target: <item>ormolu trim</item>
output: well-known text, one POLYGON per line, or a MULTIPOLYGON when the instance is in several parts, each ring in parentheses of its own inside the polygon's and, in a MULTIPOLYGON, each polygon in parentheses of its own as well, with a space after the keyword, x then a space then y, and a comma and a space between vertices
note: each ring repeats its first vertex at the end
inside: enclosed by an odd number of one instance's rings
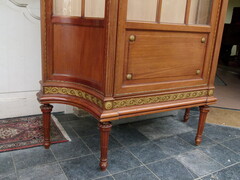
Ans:
POLYGON ((138 105, 142 105, 156 103, 172 101, 186 99, 201 97, 207 96, 210 94, 208 93, 213 91, 214 90, 207 91, 209 90, 204 90, 200 91, 197 91, 180 93, 163 95, 158 96, 144 97, 138 98, 134 98, 122 100, 117 100, 113 102, 113 109, 116 108, 120 108, 132 106, 138 105))
POLYGON ((103 106, 103 101, 100 99, 88 93, 83 91, 70 88, 54 87, 44 87, 44 94, 60 94, 74 96, 81 98, 93 103, 102 108, 103 106))
POLYGON ((100 99, 88 93, 83 91, 70 88, 60 87, 44 87, 44 94, 60 94, 74 96, 85 99, 86 100, 93 103, 102 108, 104 107, 107 110, 111 110, 113 109, 127 107, 141 105, 152 104, 156 103, 173 101, 178 100, 194 98, 208 96, 212 96, 214 91, 212 90, 204 90, 188 92, 178 93, 172 94, 162 95, 147 97, 133 98, 121 100, 119 100, 104 102, 100 99))

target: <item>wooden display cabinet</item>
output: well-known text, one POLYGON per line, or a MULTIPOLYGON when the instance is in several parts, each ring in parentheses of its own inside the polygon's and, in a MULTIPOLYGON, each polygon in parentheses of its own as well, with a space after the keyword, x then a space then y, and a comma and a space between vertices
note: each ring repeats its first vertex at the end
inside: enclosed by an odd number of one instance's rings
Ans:
POLYGON ((189 118, 189 108, 199 106, 200 110, 199 126, 196 138, 197 146, 201 143, 203 130, 208 109, 208 105, 215 103, 217 99, 213 96, 214 88, 214 81, 225 16, 227 7, 227 0, 41 0, 42 38, 42 63, 43 75, 41 83, 42 88, 38 95, 38 99, 42 106, 45 134, 44 145, 47 149, 51 145, 49 136, 50 124, 50 115, 52 108, 51 103, 69 104, 86 110, 98 119, 101 138, 101 151, 100 166, 103 171, 107 168, 107 160, 108 142, 111 125, 111 121, 123 118, 186 108, 185 121, 189 118))

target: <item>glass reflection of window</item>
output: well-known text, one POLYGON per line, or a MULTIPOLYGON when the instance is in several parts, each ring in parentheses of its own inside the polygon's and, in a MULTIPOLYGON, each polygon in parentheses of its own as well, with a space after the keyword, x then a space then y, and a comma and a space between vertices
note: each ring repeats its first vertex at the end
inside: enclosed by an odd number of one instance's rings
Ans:
POLYGON ((127 19, 129 21, 138 21, 147 22, 145 21, 160 23, 166 23, 189 24, 209 24, 212 5, 212 0, 128 0, 127 19))
POLYGON ((81 16, 81 0, 54 0, 54 7, 53 12, 54 10, 54 15, 65 16, 81 16))
POLYGON ((212 0, 191 0, 191 4, 189 20, 189 24, 201 24, 205 25, 210 23, 210 19, 212 4, 212 0))
POLYGON ((85 17, 104 18, 105 10, 105 0, 53 0, 53 14, 59 16, 72 16, 85 17))
POLYGON ((156 19, 156 13, 158 0, 128 0, 128 4, 127 19, 130 21, 155 21, 156 19))

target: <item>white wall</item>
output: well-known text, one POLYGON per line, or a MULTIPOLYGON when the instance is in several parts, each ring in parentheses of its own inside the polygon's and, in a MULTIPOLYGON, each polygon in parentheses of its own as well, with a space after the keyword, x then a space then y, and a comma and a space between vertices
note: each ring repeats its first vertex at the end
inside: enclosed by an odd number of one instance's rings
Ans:
MULTIPOLYGON (((40 34, 40 21, 32 17, 26 8, 16 6, 8 0, 0 0, 0 119, 5 118, 38 114, 40 113, 39 104, 36 98, 36 94, 40 88, 39 82, 41 78, 41 57, 40 34)), ((29 10, 31 10, 33 14, 39 16, 40 0, 15 0, 16 2, 23 3, 29 3, 29 10)), ((56 111, 63 111, 67 108, 63 105, 58 105, 53 109, 56 111)))

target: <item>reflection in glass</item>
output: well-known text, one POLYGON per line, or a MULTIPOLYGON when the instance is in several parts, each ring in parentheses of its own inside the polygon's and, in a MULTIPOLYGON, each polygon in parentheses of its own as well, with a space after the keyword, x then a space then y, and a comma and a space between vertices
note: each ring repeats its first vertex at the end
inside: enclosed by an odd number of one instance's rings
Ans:
POLYGON ((104 18, 105 10, 105 0, 85 0, 85 17, 91 17, 104 18))
POLYGON ((156 19, 157 4, 158 0, 128 0, 128 1, 127 20, 132 21, 155 21, 156 19))
POLYGON ((53 11, 54 15, 65 16, 81 16, 81 0, 54 0, 53 3, 53 8, 54 6, 53 11))
POLYGON ((212 4, 212 0, 192 0, 191 3, 190 13, 189 20, 189 24, 199 24, 206 25, 210 23, 211 12, 212 4))
POLYGON ((162 0, 161 17, 160 22, 169 23, 184 23, 185 17, 186 6, 187 0, 162 0))

